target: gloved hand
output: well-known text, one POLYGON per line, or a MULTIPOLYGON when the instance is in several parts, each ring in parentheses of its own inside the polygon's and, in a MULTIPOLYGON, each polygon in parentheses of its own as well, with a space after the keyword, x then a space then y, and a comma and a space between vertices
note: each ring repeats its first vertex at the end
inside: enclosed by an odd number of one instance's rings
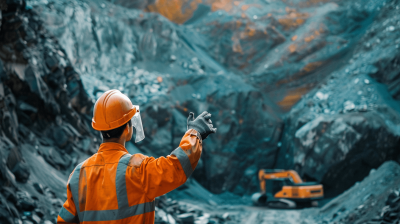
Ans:
POLYGON ((194 113, 192 112, 191 111, 187 120, 187 129, 194 129, 198 132, 199 132, 203 140, 207 138, 208 135, 216 132, 217 128, 213 128, 212 121, 210 120, 211 114, 205 111, 199 115, 195 120, 194 117, 194 113))

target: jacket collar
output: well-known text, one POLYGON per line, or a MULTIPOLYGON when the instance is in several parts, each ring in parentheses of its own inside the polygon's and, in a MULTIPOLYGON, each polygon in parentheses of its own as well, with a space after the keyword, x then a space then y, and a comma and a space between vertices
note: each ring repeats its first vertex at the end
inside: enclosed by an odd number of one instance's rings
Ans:
POLYGON ((112 150, 124 151, 124 152, 128 153, 127 149, 122 145, 118 143, 110 142, 105 142, 107 143, 102 143, 99 148, 98 153, 103 151, 112 150))

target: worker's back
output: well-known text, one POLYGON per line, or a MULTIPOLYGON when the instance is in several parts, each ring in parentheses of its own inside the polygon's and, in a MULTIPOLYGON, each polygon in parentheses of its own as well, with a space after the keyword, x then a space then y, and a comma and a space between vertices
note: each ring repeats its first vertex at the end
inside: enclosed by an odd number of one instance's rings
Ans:
MULTIPOLYGON (((140 180, 142 175, 134 169, 126 169, 130 166, 129 161, 131 157, 122 146, 116 143, 104 143, 100 148, 98 152, 78 167, 72 176, 70 181, 71 191, 74 198, 79 198, 79 208, 83 221, 107 221, 118 220, 131 223, 145 223, 144 220, 154 220, 154 199, 148 199, 144 191, 140 180), (75 197, 74 193, 79 193, 75 197), (90 211, 90 216, 86 211, 90 211)), ((132 157, 145 157, 139 154, 132 157)), ((180 181, 182 184, 185 180, 180 181)), ((138 167, 142 164, 137 164, 138 167)))
POLYGON ((124 147, 117 143, 103 143, 96 154, 77 166, 71 175, 67 187, 67 200, 60 212, 58 219, 58 223, 78 223, 95 222, 103 223, 105 220, 108 223, 154 223, 155 209, 154 199, 176 188, 185 182, 196 166, 201 154, 202 147, 198 138, 195 130, 190 130, 184 136, 179 147, 170 156, 157 158, 149 157, 140 154, 130 155, 124 147))

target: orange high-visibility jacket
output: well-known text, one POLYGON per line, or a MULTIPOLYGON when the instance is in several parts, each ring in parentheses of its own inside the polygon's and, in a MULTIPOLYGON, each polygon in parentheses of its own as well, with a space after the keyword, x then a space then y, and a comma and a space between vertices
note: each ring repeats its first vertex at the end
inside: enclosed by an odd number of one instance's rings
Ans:
POLYGON ((169 156, 156 159, 140 154, 130 155, 124 147, 117 143, 102 143, 98 152, 77 166, 71 174, 67 184, 67 199, 59 213, 57 223, 154 223, 155 217, 155 198, 171 191, 183 184, 191 174, 195 168, 201 155, 202 149, 201 137, 193 128, 185 133, 178 148, 173 151, 169 156))

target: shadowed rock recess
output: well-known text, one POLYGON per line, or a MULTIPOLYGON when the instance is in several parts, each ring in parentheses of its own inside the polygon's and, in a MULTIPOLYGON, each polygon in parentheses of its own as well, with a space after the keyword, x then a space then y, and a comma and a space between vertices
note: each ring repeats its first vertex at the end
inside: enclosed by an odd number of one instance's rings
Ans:
MULTIPOLYGON (((240 223, 248 215, 204 214, 203 210, 218 204, 250 203, 247 196, 258 191, 257 171, 261 168, 296 169, 303 178, 323 183, 326 196, 331 197, 341 194, 388 160, 400 162, 400 0, 287 0, 283 1, 267 0, 195 0, 175 1, 153 0, 144 1, 110 0, 37 0, 33 1, 7 0, 0 3, 0 216, 1 223, 53 223, 66 197, 65 187, 69 175, 75 166, 97 151, 102 137, 90 127, 94 101, 108 89, 118 89, 130 97, 133 103, 141 106, 145 140, 137 144, 130 143, 126 146, 131 153, 141 153, 158 157, 167 155, 177 147, 186 129, 186 119, 191 110, 197 115, 205 110, 212 114, 212 121, 219 130, 204 142, 204 151, 200 162, 188 183, 170 194, 157 200, 156 221, 161 223, 240 223), (190 200, 204 202, 203 208, 190 205, 190 200)), ((319 212, 317 218, 328 223, 341 219, 347 223, 360 219, 360 214, 354 211, 351 217, 325 210, 319 212)), ((390 201, 384 209, 382 203, 373 204, 375 213, 382 211, 382 215, 373 219, 378 221, 388 217, 387 210, 398 212, 398 208, 390 201)), ((334 206, 346 202, 341 195, 334 206)), ((398 201, 397 190, 390 200, 398 201)))

